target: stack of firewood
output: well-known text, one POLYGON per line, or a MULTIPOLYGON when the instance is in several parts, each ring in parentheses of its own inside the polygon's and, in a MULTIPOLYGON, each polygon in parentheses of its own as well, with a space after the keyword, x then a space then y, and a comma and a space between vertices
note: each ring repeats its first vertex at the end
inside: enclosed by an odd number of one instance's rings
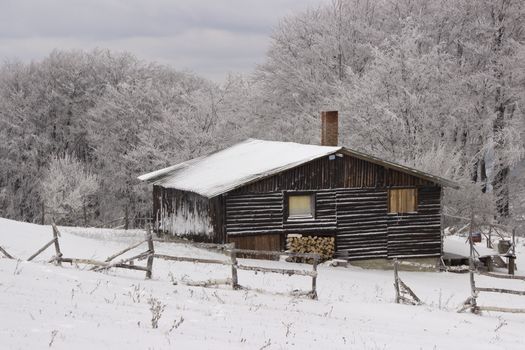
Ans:
POLYGON ((320 255, 322 261, 328 260, 333 258, 335 247, 335 242, 334 237, 305 236, 295 234, 291 234, 287 236, 287 248, 290 252, 299 253, 315 253, 320 255))

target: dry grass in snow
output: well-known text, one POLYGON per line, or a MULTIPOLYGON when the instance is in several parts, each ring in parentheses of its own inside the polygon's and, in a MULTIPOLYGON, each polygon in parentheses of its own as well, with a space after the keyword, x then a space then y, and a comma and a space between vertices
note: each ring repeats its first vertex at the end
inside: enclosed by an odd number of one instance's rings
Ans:
MULTIPOLYGON (((400 272, 402 278, 426 304, 421 306, 394 305, 393 271, 365 270, 354 267, 336 268, 323 265, 319 267, 318 289, 319 301, 289 296, 293 290, 309 288, 310 279, 239 271, 239 283, 251 289, 235 291, 226 286, 218 288, 188 287, 182 282, 227 278, 230 272, 227 266, 203 265, 155 260, 153 280, 145 280, 143 271, 114 270, 104 273, 88 271, 89 267, 64 265, 60 267, 45 263, 53 253, 51 248, 32 262, 27 262, 0 258, 0 335, 2 349, 174 349, 320 349, 524 349, 525 315, 490 313, 478 316, 467 313, 458 314, 454 311, 470 293, 467 274, 416 272, 400 272)), ((60 242, 64 256, 80 258, 104 258, 132 243, 143 239, 143 232, 68 228, 60 228, 62 235, 60 242)), ((51 238, 51 228, 0 219, 0 245, 13 255, 25 259, 51 238)), ((225 258, 219 254, 179 244, 156 244, 156 251, 174 255, 225 258)), ((486 294, 479 299, 480 304, 525 307, 525 297, 486 294)), ((503 288, 525 288, 525 283, 480 278, 478 284, 497 285, 503 288)), ((291 266, 285 262, 242 260, 244 264, 276 266, 291 266)), ((523 274, 525 268, 521 259, 525 249, 520 241, 518 252, 518 273, 523 274)), ((453 244, 461 244, 462 238, 452 237, 453 244)))

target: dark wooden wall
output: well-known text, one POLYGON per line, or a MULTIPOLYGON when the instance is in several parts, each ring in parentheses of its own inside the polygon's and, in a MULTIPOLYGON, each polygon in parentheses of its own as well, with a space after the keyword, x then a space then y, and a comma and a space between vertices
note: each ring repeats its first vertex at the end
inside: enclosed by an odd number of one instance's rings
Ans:
POLYGON ((287 190, 302 190, 348 188, 379 188, 415 186, 435 186, 432 182, 415 176, 381 166, 370 162, 346 155, 342 157, 336 157, 332 160, 327 156, 258 181, 246 185, 232 192, 232 194, 251 193, 266 193, 287 190))
POLYGON ((325 234, 333 235, 336 229, 335 190, 321 190, 315 191, 316 199, 316 216, 315 220, 307 219, 295 219, 290 221, 286 220, 285 196, 285 192, 280 192, 245 194, 233 194, 225 196, 226 210, 226 231, 229 236, 236 235, 247 235, 273 233, 284 234, 293 233, 316 234, 320 235, 325 234))
POLYGON ((316 235, 334 235, 336 239, 336 257, 353 259, 402 257, 415 256, 437 256, 441 255, 440 200, 441 188, 433 182, 346 155, 331 160, 326 157, 247 185, 226 194, 226 231, 229 237, 259 234, 281 234, 281 250, 286 234, 297 233, 316 235), (286 192, 295 192, 310 191, 316 195, 316 219, 286 220, 286 192), (400 187, 418 187, 418 212, 410 214, 388 214, 388 189, 400 187))
POLYGON ((400 215, 388 215, 388 257, 406 257, 429 256, 437 256, 441 255, 442 246, 441 233, 441 189, 434 187, 426 187, 418 189, 418 206, 417 213, 412 213, 400 215))
POLYGON ((387 190, 383 189, 367 188, 368 189, 343 189, 337 190, 336 202, 337 208, 336 257, 345 258, 387 258, 387 224, 388 220, 387 209, 387 190))
POLYGON ((184 236, 198 241, 221 242, 226 242, 226 235, 224 229, 224 198, 220 196, 210 199, 191 192, 183 191, 157 186, 153 186, 153 207, 154 221, 158 223, 162 222, 162 216, 167 217, 174 215, 179 216, 179 220, 185 218, 188 226, 198 227, 189 234, 183 231, 187 228, 179 227, 170 227, 167 224, 162 231, 169 234, 184 236), (204 230, 200 225, 195 225, 196 215, 200 221, 210 222, 211 230, 204 230))
POLYGON ((235 243, 235 247, 240 249, 261 250, 274 251, 278 251, 282 249, 281 234, 256 234, 258 235, 240 236, 232 236, 228 237, 228 243, 235 243))
POLYGON ((283 233, 283 192, 273 192, 271 193, 264 193, 229 195, 225 196, 226 210, 226 230, 229 235, 255 234, 276 233, 283 233))
POLYGON ((283 205, 285 196, 282 191, 269 194, 259 194, 255 197, 246 194, 227 196, 226 209, 227 214, 226 229, 230 241, 235 237, 253 237, 247 239, 254 248, 257 236, 265 237, 255 249, 261 249, 271 243, 266 242, 269 235, 281 235, 280 249, 284 249, 284 239, 286 234, 295 233, 310 235, 332 235, 336 237, 336 257, 351 259, 408 257, 440 256, 441 252, 441 228, 440 197, 441 189, 437 187, 419 187, 418 192, 418 213, 388 214, 387 189, 370 188, 322 190, 316 191, 316 216, 314 220, 308 219, 287 221, 283 205), (262 217, 265 206, 275 208, 262 217), (258 212, 262 214, 252 214, 258 212))
POLYGON ((330 160, 328 156, 249 184, 223 195, 210 199, 191 193, 154 186, 154 213, 169 212, 187 211, 189 206, 208 218, 213 228, 213 234, 205 238, 197 231, 194 238, 216 242, 234 242, 242 248, 259 249, 284 249, 284 241, 287 234, 296 233, 311 235, 332 235, 336 237, 336 257, 352 259, 424 256, 440 256, 442 246, 440 220, 440 205, 441 187, 432 182, 353 157, 346 155, 330 160), (388 188, 418 187, 418 212, 409 214, 388 214, 388 188), (293 191, 315 193, 315 219, 287 220, 286 195, 293 191))

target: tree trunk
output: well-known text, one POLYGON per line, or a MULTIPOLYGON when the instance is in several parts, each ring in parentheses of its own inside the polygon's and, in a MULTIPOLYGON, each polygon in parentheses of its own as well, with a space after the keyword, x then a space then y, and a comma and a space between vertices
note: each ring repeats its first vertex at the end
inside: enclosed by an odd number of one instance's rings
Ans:
MULTIPOLYGON (((500 216, 504 217, 508 217, 509 213, 509 196, 508 181, 510 170, 508 164, 499 164, 498 170, 493 179, 493 186, 497 200, 497 209, 500 216)), ((496 90, 496 101, 497 105, 496 110, 496 117, 493 124, 493 131, 496 141, 498 138, 498 134, 501 133, 505 125, 505 105, 503 101, 503 96, 502 88, 498 87, 496 90)), ((503 141, 496 142, 496 154, 498 154, 504 146, 502 143, 503 141)))
POLYGON ((129 226, 129 204, 126 204, 125 209, 124 225, 124 229, 127 230, 128 230, 129 226))
POLYGON ((87 227, 87 213, 86 204, 84 200, 83 203, 83 213, 84 227, 87 227))
POLYGON ((485 156, 483 156, 483 157, 480 161, 480 180, 482 184, 482 192, 485 193, 486 193, 487 189, 487 178, 486 167, 485 156))
POLYGON ((45 204, 42 200, 41 211, 41 225, 44 225, 45 223, 45 204))
MULTIPOLYGON (((493 24, 495 31, 494 41, 492 50, 494 57, 495 76, 497 85, 495 92, 495 109, 496 117, 493 123, 493 134, 495 140, 500 140, 495 144, 496 158, 504 147, 504 141, 499 137, 505 126, 506 98, 504 88, 505 84, 503 72, 501 70, 501 65, 498 59, 503 45, 504 35, 506 30, 505 21, 507 13, 503 11, 503 5, 498 16, 493 16, 493 24)), ((498 170, 493 179, 493 186, 497 200, 497 209, 500 216, 504 217, 508 217, 509 213, 509 199, 508 180, 510 171, 508 164, 500 164, 496 165, 498 170)))
POLYGON ((494 189, 497 196, 497 200, 496 202, 499 215, 503 217, 509 217, 509 190, 508 186, 509 168, 507 165, 498 171, 494 179, 494 189))

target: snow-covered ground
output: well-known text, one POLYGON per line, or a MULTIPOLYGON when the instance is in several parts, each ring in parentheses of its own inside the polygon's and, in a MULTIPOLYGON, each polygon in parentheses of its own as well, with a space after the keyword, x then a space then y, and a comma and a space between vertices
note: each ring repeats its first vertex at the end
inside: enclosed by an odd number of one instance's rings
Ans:
MULTIPOLYGON (((143 272, 118 269, 103 273, 88 271, 88 267, 64 265, 60 267, 45 263, 53 254, 53 246, 32 262, 27 262, 0 258, 0 349, 212 349, 502 349, 525 349, 525 315, 519 314, 485 313, 481 316, 456 312, 457 307, 470 295, 468 275, 436 272, 400 272, 400 276, 426 304, 419 307, 394 304, 393 271, 319 266, 318 301, 289 295, 295 289, 307 290, 312 282, 307 278, 239 271, 239 283, 251 289, 235 291, 226 286, 219 288, 188 287, 180 281, 228 278, 230 270, 227 266, 155 261, 153 280, 145 280, 143 272), (166 305, 157 329, 152 328, 149 298, 166 305)), ((132 243, 143 239, 144 232, 61 227, 60 246, 65 257, 103 259, 132 243)), ((17 257, 25 259, 52 238, 51 227, 35 225, 0 219, 0 245, 17 257)), ((225 259, 222 255, 180 244, 161 243, 155 246, 155 250, 173 255, 211 257, 225 259)), ((525 297, 485 293, 479 299, 479 304, 525 308, 525 297)), ((477 284, 525 290, 525 282, 477 278, 477 284)), ((519 241, 517 265, 519 274, 525 274, 525 249, 523 241, 519 241)), ((310 267, 280 262, 243 260, 243 264, 260 264, 276 266, 310 267)), ((448 237, 445 245, 457 248, 466 241, 461 237, 448 237)), ((129 253, 135 255, 146 247, 141 247, 129 253)))

